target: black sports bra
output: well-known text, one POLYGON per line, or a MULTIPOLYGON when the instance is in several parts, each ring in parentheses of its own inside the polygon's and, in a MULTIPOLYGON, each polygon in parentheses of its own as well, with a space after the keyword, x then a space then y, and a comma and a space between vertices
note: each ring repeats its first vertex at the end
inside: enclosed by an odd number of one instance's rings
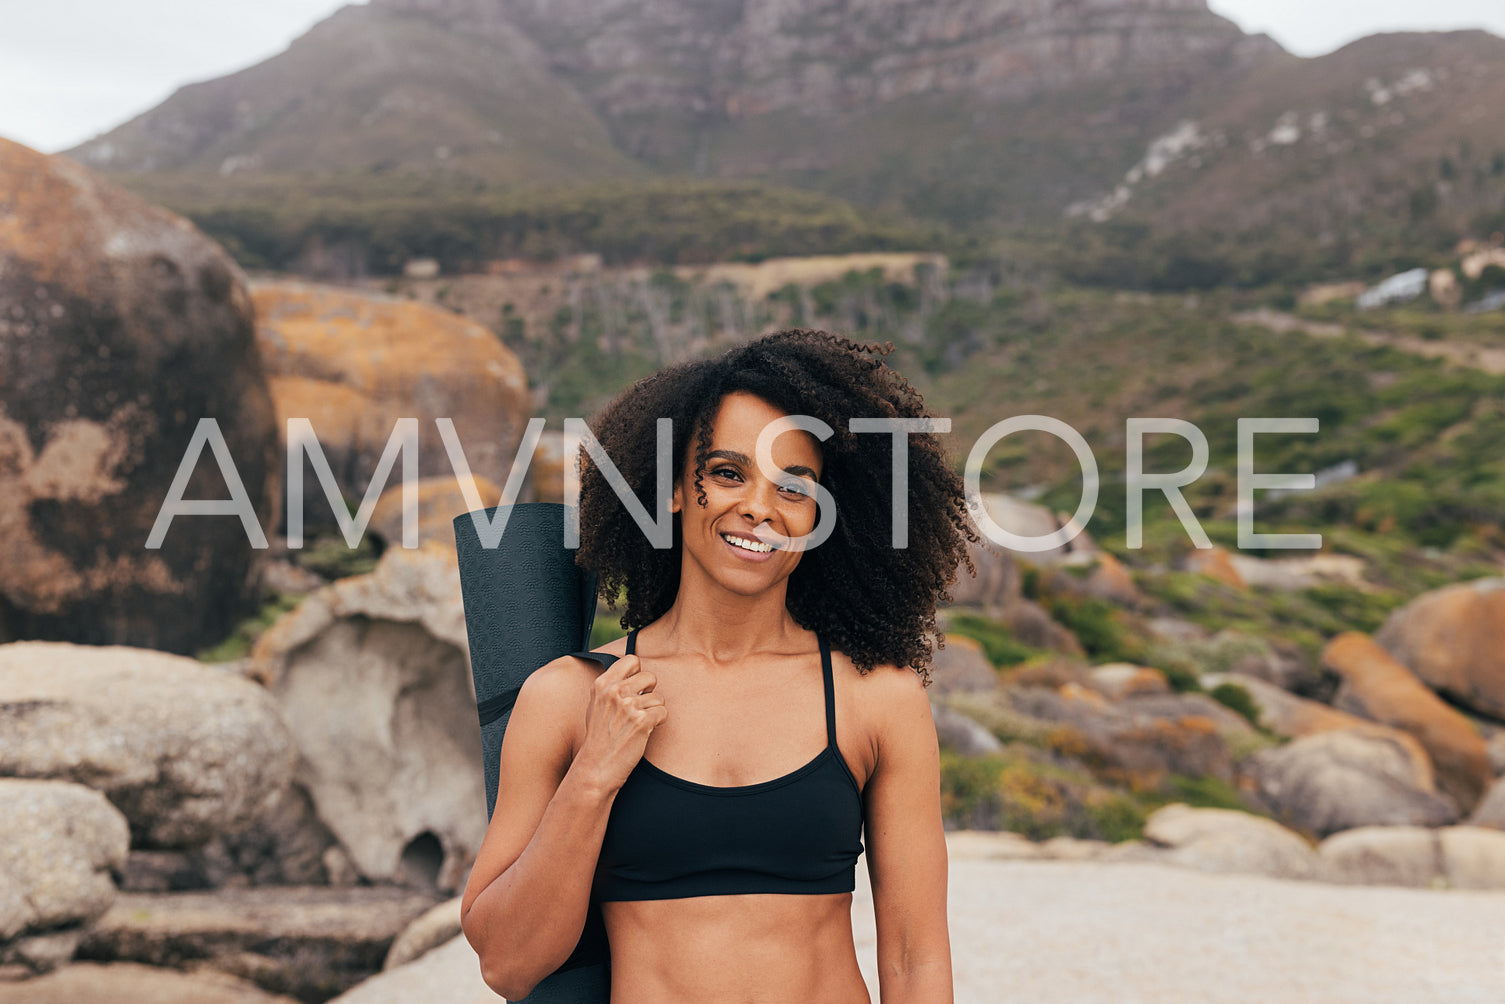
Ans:
MULTIPOLYGON (((727 787, 708 786, 670 775, 642 757, 615 797, 598 860, 597 897, 600 901, 633 901, 750 893, 822 894, 854 891, 856 861, 862 850, 863 804, 859 788, 836 742, 834 688, 830 651, 820 638, 828 742, 825 748, 803 767, 781 777, 750 785, 727 787)), ((635 653, 636 630, 628 637, 627 654, 635 653)))

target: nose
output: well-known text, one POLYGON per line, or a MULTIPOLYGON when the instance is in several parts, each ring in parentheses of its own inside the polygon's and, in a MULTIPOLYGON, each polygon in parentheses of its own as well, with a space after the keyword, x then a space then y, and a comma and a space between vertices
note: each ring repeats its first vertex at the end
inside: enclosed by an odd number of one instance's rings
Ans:
POLYGON ((750 482, 747 489, 742 495, 738 508, 739 514, 749 518, 756 525, 770 519, 776 511, 777 485, 765 478, 759 477, 750 482))

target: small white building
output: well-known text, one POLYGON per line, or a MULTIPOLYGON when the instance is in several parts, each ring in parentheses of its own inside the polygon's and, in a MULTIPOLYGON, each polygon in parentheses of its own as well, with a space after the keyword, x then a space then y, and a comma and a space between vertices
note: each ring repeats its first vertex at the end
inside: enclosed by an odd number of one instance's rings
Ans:
POLYGON ((1418 298, 1428 287, 1429 271, 1425 268, 1416 268, 1392 276, 1362 293, 1356 299, 1355 304, 1358 309, 1365 310, 1393 303, 1405 302, 1418 298))
POLYGON ((411 279, 432 279, 438 277, 440 273, 440 266, 438 260, 431 258, 417 258, 408 260, 404 266, 403 272, 405 277, 411 279))

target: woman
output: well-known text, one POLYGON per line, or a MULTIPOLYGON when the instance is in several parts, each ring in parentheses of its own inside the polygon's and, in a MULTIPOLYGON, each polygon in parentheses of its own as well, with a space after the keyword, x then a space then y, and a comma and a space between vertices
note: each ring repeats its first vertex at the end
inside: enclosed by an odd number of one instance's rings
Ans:
POLYGON ((611 953, 612 1001, 869 1001, 852 942, 851 898, 864 835, 874 898, 880 990, 884 1000, 950 1001, 952 994, 936 738, 925 692, 936 609, 973 539, 959 478, 932 434, 908 436, 908 545, 892 546, 893 435, 850 432, 851 418, 926 418, 921 397, 868 348, 819 332, 788 330, 735 349, 717 359, 674 367, 641 381, 606 408, 593 427, 607 455, 649 513, 655 508, 657 418, 672 418, 674 547, 655 550, 594 464, 583 464, 580 562, 597 570, 604 596, 625 588, 627 637, 602 648, 611 666, 567 656, 536 670, 521 689, 501 752, 498 803, 463 898, 464 929, 492 989, 516 1000, 564 962, 578 942, 593 894, 600 903, 611 953), (824 442, 805 431, 786 431, 771 440, 771 465, 758 463, 759 436, 770 422, 811 415, 833 430, 824 442), (834 531, 815 547, 819 504, 817 485, 836 502, 834 531))

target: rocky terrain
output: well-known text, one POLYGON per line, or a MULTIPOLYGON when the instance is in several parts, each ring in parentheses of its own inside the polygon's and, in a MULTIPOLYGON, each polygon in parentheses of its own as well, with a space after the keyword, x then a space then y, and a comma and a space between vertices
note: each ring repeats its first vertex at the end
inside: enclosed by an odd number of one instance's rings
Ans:
MULTIPOLYGON (((402 487, 367 481, 400 419, 456 418, 488 502, 495 498, 532 408, 525 364, 478 323, 401 297, 283 282, 248 283, 226 255, 187 221, 132 197, 67 160, 0 143, 0 408, 0 527, 10 532, 0 576, 0 999, 305 1001, 398 999, 424 980, 473 1001, 476 973, 454 906, 486 827, 460 581, 443 523, 474 504, 445 474, 443 445, 423 438, 413 462, 422 546, 403 548, 402 487), (197 418, 216 409, 264 548, 254 547, 247 521, 229 513, 180 515, 157 559, 139 557, 197 418), (334 497, 312 490, 304 503, 333 517, 297 548, 281 533, 277 484, 288 419, 306 409, 326 434, 334 497)), ((930 695, 942 753, 942 800, 953 853, 953 933, 961 998, 986 999, 1001 986, 1069 987, 1084 1000, 1244 993, 1403 1000, 1433 991, 1478 1000, 1501 970, 1490 932, 1505 893, 1505 581, 1489 470, 1470 466, 1499 418, 1491 375, 1381 356, 1355 380, 1313 377, 1335 408, 1350 384, 1399 395, 1381 418, 1328 414, 1366 466, 1319 496, 1336 546, 1307 557, 1168 545, 1160 523, 1148 548, 1111 550, 1090 532, 1028 558, 980 544, 948 607, 930 695), (1424 461, 1433 498, 1451 471, 1479 491, 1436 513, 1389 491, 1424 461), (1412 381, 1449 390, 1407 422, 1412 381), (1344 509, 1353 482, 1371 492, 1344 509)), ((936 277, 942 261, 879 259, 873 286, 786 264, 764 305, 901 317, 894 296, 940 313, 977 305, 936 277)), ((1067 522, 1056 506, 990 491, 984 509, 1018 533, 1051 534, 1067 522)), ((1107 340, 1092 354, 1067 341, 1074 389, 1092 397, 1131 381, 1098 382, 1107 340)), ((1302 377, 1193 356, 1205 379, 1273 380, 1288 394, 1302 377)), ((225 498, 230 464, 211 452, 184 488, 185 499, 225 498)), ((1040 303, 990 285, 975 297, 1038 324, 1040 303)), ((1272 357, 1274 336, 1227 329, 1225 352, 1272 357)), ((555 443, 530 491, 547 497, 562 480, 567 451, 555 443)), ((1127 300, 1114 306, 1136 329, 1134 368, 1154 330, 1127 300)), ((1040 382, 1050 375, 1045 344, 1013 343, 1040 382)), ((1224 498, 1196 496, 1199 514, 1224 538, 1224 498)), ((1309 368, 1346 344, 1314 339, 1298 346, 1309 368)), ((657 275, 666 319, 689 279, 657 275)), ((855 915, 870 977, 869 907, 859 895, 855 915)), ((715 281, 753 286, 761 272, 727 267, 715 281)), ((1236 390, 1213 382, 1190 390, 1224 404, 1236 390)), ((580 304, 574 340, 592 346, 580 304)))

